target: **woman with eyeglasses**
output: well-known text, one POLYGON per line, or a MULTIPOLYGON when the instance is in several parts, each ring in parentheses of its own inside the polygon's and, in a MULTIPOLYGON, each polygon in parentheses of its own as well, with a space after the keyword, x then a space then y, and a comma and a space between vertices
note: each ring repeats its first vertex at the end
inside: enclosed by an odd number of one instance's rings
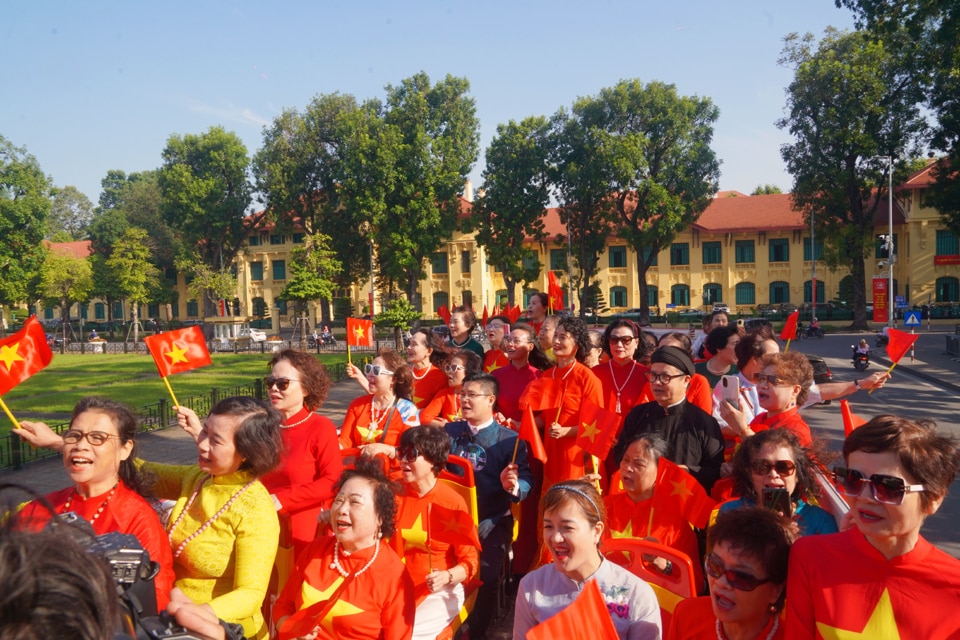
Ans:
POLYGON ((470 307, 458 306, 452 310, 448 326, 450 331, 449 346, 456 350, 466 349, 474 352, 480 359, 484 357, 484 348, 472 335, 477 323, 476 315, 470 307))
POLYGON ((760 431, 779 428, 791 430, 797 437, 801 446, 809 449, 814 445, 809 427, 798 412, 805 399, 813 382, 813 369, 805 355, 795 352, 766 354, 761 361, 761 371, 754 375, 759 406, 767 411, 754 418, 748 425, 742 411, 725 402, 720 405, 720 412, 730 429, 742 440, 760 431))
POLYGON ((503 342, 510 330, 510 321, 506 316, 500 315, 496 315, 489 318, 484 330, 486 334, 491 347, 484 355, 483 370, 489 373, 510 363, 505 353, 503 342))
POLYGON ((938 511, 960 467, 960 455, 955 437, 938 432, 933 422, 915 422, 891 415, 879 415, 852 432, 843 444, 843 465, 834 469, 836 484, 849 503, 854 526, 836 535, 807 537, 798 542, 790 558, 787 617, 788 638, 841 637, 960 638, 960 616, 957 605, 960 594, 960 561, 933 546, 919 533, 924 520, 938 511))
POLYGON ((744 441, 732 459, 734 489, 739 498, 721 503, 719 513, 750 506, 764 506, 777 509, 788 508, 780 514, 796 522, 800 536, 838 532, 835 518, 827 511, 814 504, 820 496, 820 490, 815 478, 816 464, 809 453, 802 448, 797 438, 791 431, 784 429, 774 429, 760 432, 744 441), (781 503, 779 496, 784 490, 790 499, 781 503))
POLYGON ((383 348, 371 364, 364 365, 370 394, 356 398, 348 407, 339 436, 339 444, 343 449, 357 447, 362 449, 365 455, 389 454, 395 447, 402 432, 406 429, 420 424, 418 410, 410 398, 413 382, 411 370, 395 350, 383 348))
POLYGON ((322 504, 333 497, 335 484, 342 470, 342 461, 338 449, 336 428, 330 419, 316 413, 326 399, 331 383, 325 368, 312 355, 294 350, 282 350, 270 360, 271 374, 263 379, 270 402, 284 417, 281 427, 283 446, 280 465, 260 479, 271 494, 277 510, 290 514, 294 550, 298 553, 314 538, 317 520, 322 504))
POLYGON ((417 606, 413 635, 414 639, 433 640, 461 610, 465 597, 463 584, 477 574, 479 563, 478 548, 469 543, 454 545, 434 539, 428 532, 433 528, 436 516, 431 520, 431 508, 435 505, 449 510, 463 512, 467 520, 471 518, 464 500, 456 491, 438 480, 447 460, 451 445, 450 439, 445 430, 424 426, 410 428, 402 434, 394 455, 399 462, 402 482, 397 515, 397 528, 402 540, 404 562, 414 583, 417 606))
POLYGON ((514 617, 513 640, 523 640, 530 629, 559 613, 577 598, 588 580, 596 580, 619 638, 632 640, 661 638, 660 608, 652 588, 638 577, 604 557, 601 551, 601 542, 606 523, 606 512, 594 484, 581 480, 569 480, 553 486, 545 493, 541 501, 543 542, 549 550, 552 562, 532 571, 522 578, 519 584, 514 617))
MULTIPOLYGON (((666 640, 781 640, 789 635, 790 623, 785 624, 781 618, 785 598, 788 569, 795 533, 790 521, 769 510, 749 507, 722 513, 707 533, 707 553, 704 564, 710 595, 680 601, 676 606, 666 640)), ((812 633, 800 637, 809 638, 818 637, 812 633)))
POLYGON ((462 419, 462 415, 459 397, 459 393, 465 377, 470 374, 481 370, 482 364, 479 356, 471 350, 461 349, 450 356, 443 368, 448 380, 448 387, 435 395, 433 400, 420 412, 420 424, 435 427, 442 427, 448 422, 453 422, 462 419))
POLYGON ((113 532, 135 535, 160 570, 154 580, 157 605, 160 610, 166 607, 174 581, 172 551, 158 514, 150 502, 153 497, 144 478, 134 463, 137 451, 135 438, 138 426, 135 414, 125 405, 97 396, 83 397, 75 406, 68 430, 60 436, 53 433, 45 423, 22 421, 18 435, 31 443, 46 446, 36 440, 38 434, 47 434, 50 441, 60 445, 64 467, 74 485, 43 497, 54 512, 38 500, 25 505, 20 518, 32 528, 41 528, 55 516, 71 512, 88 521, 97 535, 113 532))

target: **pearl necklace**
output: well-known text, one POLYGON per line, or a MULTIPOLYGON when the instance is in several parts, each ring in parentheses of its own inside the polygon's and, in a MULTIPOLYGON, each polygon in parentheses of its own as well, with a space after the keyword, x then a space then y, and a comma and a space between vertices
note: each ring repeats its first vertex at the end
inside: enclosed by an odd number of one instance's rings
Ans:
MULTIPOLYGON (((774 614, 774 622, 772 627, 770 631, 766 636, 765 640, 772 640, 778 629, 779 624, 779 620, 774 614)), ((717 618, 715 626, 718 640, 726 640, 726 637, 723 631, 721 623, 717 618)))
MULTIPOLYGON (((188 543, 200 535, 208 528, 224 513, 229 509, 232 505, 257 479, 253 478, 232 496, 224 506, 212 516, 198 529, 192 534, 183 540, 175 550, 173 554, 174 559, 178 558, 188 543)), ((168 539, 171 545, 173 544, 173 534, 175 529, 185 517, 189 509, 192 505, 206 480, 212 477, 209 474, 202 478, 185 506, 174 523, 168 528, 168 539)))
MULTIPOLYGON (((350 574, 342 566, 339 561, 338 551, 340 543, 336 539, 333 552, 334 557, 333 562, 328 566, 332 569, 336 569, 343 578, 349 578, 350 574)), ((380 547, 380 541, 379 538, 376 542, 375 550, 369 561, 359 570, 352 575, 358 577, 370 568, 376 559, 378 555, 380 547)), ((344 555, 347 556, 351 555, 344 549, 344 555)))
POLYGON ((416 375, 416 368, 415 366, 411 368, 412 373, 412 377, 413 377, 415 381, 419 381, 426 377, 432 367, 432 363, 428 363, 428 364, 423 374, 419 376, 416 375))
POLYGON ((385 419, 391 409, 395 406, 397 400, 396 395, 389 405, 378 414, 378 410, 374 401, 375 396, 371 395, 371 420, 368 433, 365 444, 371 443, 378 435, 376 432, 380 431, 381 433, 387 430, 388 425, 384 424, 383 429, 380 429, 380 422, 385 419))
POLYGON ((612 360, 608 361, 610 369, 613 385, 616 391, 617 398, 616 403, 616 413, 621 415, 621 393, 628 383, 636 367, 636 361, 631 359, 631 365, 630 370, 623 384, 624 385, 617 385, 616 376, 612 360))
POLYGON ((302 419, 294 423, 290 424, 282 424, 279 426, 283 429, 287 429, 295 427, 301 425, 311 418, 312 413, 308 411, 308 414, 302 419))
MULTIPOLYGON (((100 517, 109 502, 116 492, 118 486, 117 482, 113 487, 94 515, 89 521, 91 525, 100 517)), ((66 513, 70 511, 70 508, 74 494, 78 492, 75 489, 69 496, 62 509, 61 513, 66 513)))

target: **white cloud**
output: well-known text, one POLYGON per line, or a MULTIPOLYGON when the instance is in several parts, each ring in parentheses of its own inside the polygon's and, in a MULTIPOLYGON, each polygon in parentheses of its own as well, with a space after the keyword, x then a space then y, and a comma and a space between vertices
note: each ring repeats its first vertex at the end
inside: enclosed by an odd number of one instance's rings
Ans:
POLYGON ((242 107, 226 101, 220 105, 211 105, 198 100, 188 99, 187 104, 188 109, 193 112, 212 116, 219 120, 262 127, 270 124, 270 120, 257 114, 250 107, 242 107))

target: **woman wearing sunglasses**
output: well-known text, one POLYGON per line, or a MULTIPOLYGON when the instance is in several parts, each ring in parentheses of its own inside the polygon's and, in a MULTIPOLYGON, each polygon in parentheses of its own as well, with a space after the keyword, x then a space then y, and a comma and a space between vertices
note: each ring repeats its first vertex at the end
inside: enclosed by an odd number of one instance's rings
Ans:
MULTIPOLYGON (((747 507, 722 513, 707 533, 707 553, 704 564, 710 596, 683 600, 676 606, 666 640, 783 640, 790 625, 785 625, 780 616, 785 600, 788 563, 795 534, 790 521, 767 509, 747 507)), ((814 638, 813 632, 800 637, 814 638)))
POLYGON ((340 448, 361 447, 367 455, 389 454, 395 447, 403 430, 419 424, 418 410, 409 397, 413 386, 411 370, 395 350, 386 348, 381 350, 371 364, 367 364, 364 369, 370 393, 356 399, 348 406, 339 437, 340 448))
POLYGON ((637 362, 637 353, 643 354, 645 346, 640 339, 640 331, 636 324, 626 319, 619 319, 610 323, 605 330, 602 343, 604 352, 609 356, 609 361, 592 369, 603 389, 604 407, 609 411, 622 415, 628 413, 635 405, 652 400, 646 375, 650 368, 637 362))
POLYGON ((53 511, 39 501, 30 502, 21 513, 21 519, 32 527, 40 528, 56 515, 72 512, 88 521, 97 535, 113 532, 135 535, 160 570, 154 581, 157 604, 160 610, 166 607, 174 580, 172 553, 165 531, 155 510, 148 500, 152 500, 147 484, 134 463, 137 451, 135 437, 138 426, 136 416, 128 406, 101 397, 89 396, 80 400, 74 408, 68 430, 59 437, 44 423, 23 421, 18 435, 37 446, 52 444, 63 453, 63 465, 74 485, 43 497, 53 511), (49 443, 40 442, 37 438, 41 434, 47 437, 49 443))
POLYGON ((471 350, 461 349, 450 356, 443 368, 448 380, 448 387, 437 393, 429 404, 423 408, 420 414, 420 424, 436 427, 443 427, 446 423, 461 420, 462 416, 459 395, 464 380, 467 375, 481 370, 482 364, 480 357, 471 350))
POLYGON ((939 434, 932 423, 911 421, 891 415, 879 415, 852 432, 843 444, 843 466, 834 468, 837 486, 849 502, 854 526, 838 535, 807 538, 798 542, 790 560, 787 616, 788 638, 847 637, 960 638, 960 615, 956 612, 960 587, 960 561, 933 546, 919 534, 924 520, 938 511, 960 467, 960 455, 955 438, 939 434))
POLYGON ((797 524, 800 536, 838 532, 836 521, 828 511, 809 503, 820 497, 820 490, 815 478, 816 465, 808 453, 801 447, 797 438, 791 431, 784 429, 775 429, 761 432, 746 440, 739 448, 732 460, 732 474, 735 491, 740 497, 723 503, 719 508, 720 513, 735 509, 756 506, 784 506, 773 501, 779 490, 784 490, 789 497, 788 512, 780 512, 784 516, 790 518, 797 524))
POLYGON ((450 439, 445 430, 424 426, 410 428, 402 434, 393 456, 399 461, 402 481, 402 487, 398 505, 397 529, 402 539, 404 561, 415 586, 417 605, 413 635, 415 639, 434 639, 459 612, 464 602, 464 583, 477 574, 479 566, 478 549, 471 544, 453 545, 434 539, 429 533, 431 529, 431 504, 462 513, 470 519, 465 501, 456 491, 438 480, 450 452, 450 439))

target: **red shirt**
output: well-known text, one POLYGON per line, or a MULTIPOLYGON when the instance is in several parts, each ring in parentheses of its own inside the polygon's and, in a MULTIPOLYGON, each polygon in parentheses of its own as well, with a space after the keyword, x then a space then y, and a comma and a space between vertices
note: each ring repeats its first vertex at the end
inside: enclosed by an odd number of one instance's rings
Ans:
POLYGON ((398 399, 395 407, 387 409, 374 428, 371 401, 373 395, 366 395, 357 398, 348 406, 338 440, 341 448, 351 448, 374 442, 396 446, 401 433, 411 426, 420 425, 416 409, 409 401, 398 399))
POLYGON ((461 409, 458 395, 461 390, 460 388, 455 388, 447 387, 436 394, 427 406, 423 407, 420 413, 420 424, 427 424, 432 421, 439 418, 445 422, 452 422, 462 419, 461 414, 461 409))
POLYGON ((706 377, 696 373, 692 376, 686 392, 686 398, 688 402, 699 407, 709 414, 713 413, 713 391, 706 377))
MULTIPOLYGON (((533 366, 528 364, 521 368, 516 367, 511 364, 495 370, 492 374, 498 382, 499 392, 497 398, 497 405, 500 411, 508 418, 518 423, 522 418, 522 412, 519 405, 520 399, 530 382, 540 377, 540 371, 533 366)), ((514 429, 518 429, 520 425, 516 425, 514 429)))
POLYGON ((412 398, 414 403, 418 409, 422 409, 427 406, 437 393, 448 387, 448 378, 441 369, 431 364, 428 369, 419 371, 415 368, 412 369, 414 376, 414 380, 412 394, 412 398))
MULTIPOLYGON (((716 640, 717 636, 716 626, 717 620, 713 612, 711 596, 686 599, 679 602, 673 612, 672 620, 664 636, 665 640, 716 640)), ((777 631, 771 636, 771 640, 783 640, 785 636, 785 623, 781 618, 777 624, 777 631)), ((767 639, 773 627, 773 617, 755 638, 758 640, 767 639)))
POLYGON ((602 406, 608 410, 624 416, 635 406, 653 400, 646 374, 649 372, 649 368, 632 360, 624 365, 620 365, 611 360, 590 369, 600 382, 603 389, 604 402, 602 406), (620 411, 617 410, 618 402, 617 388, 620 388, 619 401, 620 411))
POLYGON ((501 367, 508 366, 510 362, 506 355, 499 349, 491 349, 486 352, 484 356, 483 370, 490 373, 501 367))
POLYGON ((756 432, 779 428, 787 429, 796 435, 801 446, 805 448, 811 448, 813 443, 809 427, 799 413, 799 407, 795 407, 774 416, 767 412, 756 417, 750 424, 750 428, 756 432))

